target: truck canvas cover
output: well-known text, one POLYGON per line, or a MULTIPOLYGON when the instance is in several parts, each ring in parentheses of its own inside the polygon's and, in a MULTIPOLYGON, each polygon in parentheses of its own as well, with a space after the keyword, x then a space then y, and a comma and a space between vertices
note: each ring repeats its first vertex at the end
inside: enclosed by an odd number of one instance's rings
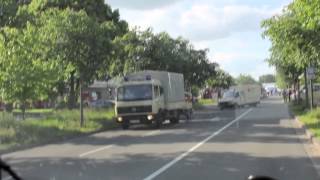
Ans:
POLYGON ((149 71, 143 71, 130 74, 126 76, 131 80, 146 80, 146 77, 149 76, 151 77, 151 81, 153 79, 159 80, 161 82, 164 92, 164 99, 166 104, 167 104, 184 101, 184 78, 182 74, 169 72, 161 71, 153 71, 147 70, 149 71))

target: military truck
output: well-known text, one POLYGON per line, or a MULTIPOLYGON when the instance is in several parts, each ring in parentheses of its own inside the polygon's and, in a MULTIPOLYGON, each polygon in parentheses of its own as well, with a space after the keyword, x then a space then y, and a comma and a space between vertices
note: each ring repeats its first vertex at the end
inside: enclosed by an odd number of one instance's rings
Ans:
POLYGON ((184 116, 188 121, 191 117, 192 111, 192 106, 185 97, 184 78, 182 74, 162 71, 152 71, 148 70, 129 74, 122 78, 123 80, 116 89, 115 112, 117 122, 121 124, 123 129, 128 129, 131 124, 138 123, 153 125, 156 128, 160 128, 164 121, 168 120, 172 123, 179 123, 180 118, 184 116))

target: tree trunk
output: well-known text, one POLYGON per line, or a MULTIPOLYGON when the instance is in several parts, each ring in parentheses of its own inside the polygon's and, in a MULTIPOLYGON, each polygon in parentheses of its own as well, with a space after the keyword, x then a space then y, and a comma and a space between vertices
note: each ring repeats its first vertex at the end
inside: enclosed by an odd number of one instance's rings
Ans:
POLYGON ((5 112, 7 112, 11 113, 13 110, 13 103, 5 103, 4 108, 5 106, 5 112))
POLYGON ((297 101, 297 94, 296 93, 297 89, 297 85, 298 79, 296 78, 294 82, 294 91, 293 89, 294 96, 294 100, 296 104, 297 101))
POLYGON ((80 79, 79 85, 80 93, 79 97, 80 95, 80 126, 83 127, 84 126, 84 122, 83 109, 83 102, 82 87, 82 82, 80 79))
POLYGON ((75 79, 74 74, 75 76, 75 71, 73 71, 70 73, 70 77, 69 92, 68 103, 68 107, 69 109, 73 109, 75 106, 75 79))
POLYGON ((79 99, 80 97, 80 92, 79 94, 80 90, 80 80, 78 77, 75 82, 75 93, 76 91, 75 96, 75 104, 77 108, 78 106, 77 107, 78 104, 78 100, 81 100, 79 99))
POLYGON ((314 106, 314 101, 313 86, 313 81, 311 78, 310 83, 310 91, 311 95, 310 100, 310 109, 312 110, 314 106))
POLYGON ((302 102, 301 101, 300 87, 300 81, 298 78, 297 88, 298 92, 297 90, 298 99, 298 103, 302 102))
POLYGON ((25 102, 22 102, 21 107, 20 106, 22 113, 22 120, 25 120, 25 116, 26 104, 25 102))
POLYGON ((305 103, 306 107, 309 105, 309 97, 308 88, 309 90, 308 85, 307 73, 307 69, 306 67, 304 72, 305 86, 305 93, 306 105, 305 103))

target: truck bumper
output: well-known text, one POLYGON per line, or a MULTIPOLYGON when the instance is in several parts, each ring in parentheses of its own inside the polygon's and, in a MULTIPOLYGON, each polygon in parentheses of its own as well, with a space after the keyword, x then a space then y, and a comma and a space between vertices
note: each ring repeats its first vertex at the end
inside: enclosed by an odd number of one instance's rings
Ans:
POLYGON ((156 118, 155 115, 147 114, 143 115, 120 115, 117 117, 116 118, 116 122, 122 124, 122 123, 137 124, 149 124, 153 122, 156 118))
POLYGON ((218 105, 220 108, 234 108, 236 105, 232 102, 219 102, 218 105))

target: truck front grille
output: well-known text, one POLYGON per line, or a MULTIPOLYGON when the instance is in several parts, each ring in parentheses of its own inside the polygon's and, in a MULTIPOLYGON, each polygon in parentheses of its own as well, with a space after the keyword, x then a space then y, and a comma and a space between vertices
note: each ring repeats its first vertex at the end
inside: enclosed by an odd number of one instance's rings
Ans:
POLYGON ((145 113, 152 112, 152 106, 135 106, 133 107, 119 107, 118 106, 117 111, 119 114, 134 113, 145 113))

